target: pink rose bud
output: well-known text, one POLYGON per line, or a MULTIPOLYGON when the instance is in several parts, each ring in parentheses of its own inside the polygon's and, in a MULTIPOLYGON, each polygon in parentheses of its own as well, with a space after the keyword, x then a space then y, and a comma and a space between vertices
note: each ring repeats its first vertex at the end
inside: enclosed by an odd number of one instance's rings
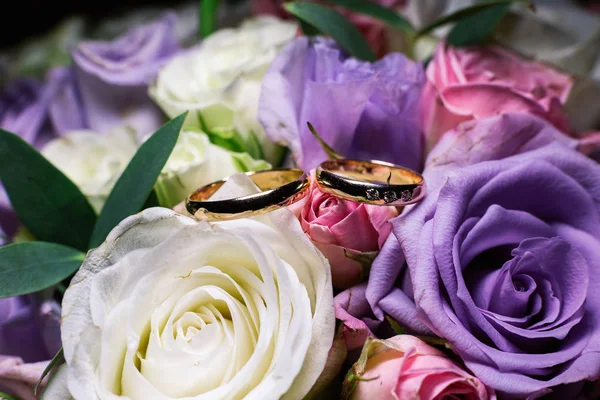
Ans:
POLYGON ((463 398, 477 400, 491 400, 496 399, 494 392, 486 387, 481 381, 462 369, 438 350, 428 345, 419 339, 409 335, 399 335, 386 340, 369 338, 365 344, 360 358, 348 373, 344 382, 343 398, 350 399, 414 399, 427 400, 453 398, 463 398))
POLYGON ((18 396, 23 400, 35 400, 34 389, 49 361, 44 361, 33 363, 26 363, 19 357, 0 355, 0 391, 5 391, 13 395, 18 396))
POLYGON ((333 286, 339 289, 343 289, 353 286, 362 280, 366 280, 370 264, 391 232, 391 225, 387 222, 398 215, 398 210, 394 207, 368 205, 345 200, 324 192, 319 189, 315 181, 313 172, 308 196, 302 201, 295 204, 290 207, 298 217, 304 231, 311 239, 315 245, 329 260, 331 267, 333 286))
POLYGON ((563 106, 573 86, 573 81, 569 76, 539 63, 527 61, 508 51, 496 46, 477 46, 462 48, 455 48, 443 42, 437 48, 434 56, 427 69, 427 82, 422 99, 424 112, 424 127, 429 151, 437 142, 441 135, 452 129, 460 122, 473 119, 478 119, 510 112, 522 112, 536 115, 549 121, 562 131, 568 133, 569 125, 563 106))

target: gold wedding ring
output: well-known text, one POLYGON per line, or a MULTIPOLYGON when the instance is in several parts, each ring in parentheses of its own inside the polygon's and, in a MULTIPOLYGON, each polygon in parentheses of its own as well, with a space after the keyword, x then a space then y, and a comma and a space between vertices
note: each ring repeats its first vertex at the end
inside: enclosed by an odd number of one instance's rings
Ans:
POLYGON ((376 205, 403 206, 415 203, 421 200, 426 195, 426 187, 424 179, 420 174, 409 169, 390 163, 379 161, 367 161, 343 159, 324 161, 316 170, 316 180, 321 190, 341 198, 357 202, 376 205))
POLYGON ((279 208, 289 206, 304 197, 308 192, 310 181, 307 175, 301 169, 273 169, 262 171, 245 173, 262 191, 261 193, 229 199, 211 201, 210 198, 229 178, 214 182, 200 188, 188 197, 186 201, 186 209, 198 219, 207 219, 211 221, 220 220, 228 220, 247 217, 272 211, 279 208))

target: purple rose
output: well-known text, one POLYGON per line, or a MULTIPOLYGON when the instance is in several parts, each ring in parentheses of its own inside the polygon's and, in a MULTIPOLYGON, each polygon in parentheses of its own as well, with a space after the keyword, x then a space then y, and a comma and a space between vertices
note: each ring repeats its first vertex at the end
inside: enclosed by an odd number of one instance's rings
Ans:
POLYGON ((375 63, 363 62, 347 56, 329 39, 301 37, 296 39, 285 47, 271 66, 263 81, 259 107, 259 117, 268 135, 272 140, 288 146, 293 150, 297 163, 306 170, 312 169, 328 158, 308 129, 307 122, 311 122, 322 138, 338 152, 348 158, 377 159, 396 163, 415 169, 422 169, 424 145, 419 106, 421 93, 425 78, 422 65, 411 61, 399 53, 390 54, 375 63))
POLYGON ((438 335, 448 340, 454 349, 479 379, 499 392, 520 398, 550 392, 549 388, 598 378, 600 374, 600 197, 600 166, 572 149, 572 141, 543 145, 560 133, 539 118, 518 114, 508 114, 479 121, 453 138, 446 138, 431 155, 424 173, 430 189, 429 197, 392 222, 397 240, 389 239, 372 269, 365 297, 380 320, 387 314, 414 332, 438 335), (484 143, 496 129, 505 129, 504 141, 484 143), (467 143, 472 143, 471 153, 465 152, 467 143))
POLYGON ((34 362, 50 359, 61 348, 60 333, 60 306, 54 301, 41 302, 36 295, 26 295, 0 299, 0 355, 7 355, 20 357, 26 362, 34 362))
MULTIPOLYGON (((176 16, 169 13, 157 21, 134 28, 124 35, 111 42, 97 41, 82 42, 73 53, 76 80, 88 128, 102 133, 126 122, 133 126, 141 136, 154 132, 164 121, 164 116, 148 95, 148 85, 155 77, 159 70, 180 48, 175 30, 176 16)), ((64 98, 63 107, 73 107, 73 102, 68 106, 69 98, 64 98)))
POLYGON ((56 135, 62 135, 75 130, 81 130, 89 128, 86 115, 78 85, 77 84, 75 71, 73 67, 61 67, 50 70, 47 80, 57 82, 57 86, 50 103, 48 111, 52 123, 52 127, 56 135))
MULTIPOLYGON (((39 149, 55 135, 51 119, 49 115, 49 107, 59 88, 61 82, 52 74, 46 82, 42 82, 32 79, 18 79, 10 83, 0 95, 0 128, 17 134, 33 146, 39 149)), ((13 235, 16 230, 18 223, 3 187, 0 182, 0 226, 7 235, 13 235)))
MULTIPOLYGON (((101 133, 127 123, 135 129, 140 137, 152 132, 162 125, 165 116, 147 95, 148 85, 163 64, 179 50, 175 28, 175 15, 168 14, 155 22, 138 27, 112 42, 85 41, 73 52, 74 67, 56 68, 50 71, 45 82, 28 79, 21 79, 14 82, 0 95, 0 127, 18 134, 39 150, 54 136, 75 130, 90 129, 101 133)), ((0 183, 0 225, 9 237, 15 233, 18 222, 3 188, 0 183)))
POLYGON ((39 146, 51 138, 52 130, 48 116, 48 108, 56 88, 51 81, 47 85, 35 79, 20 78, 10 83, 0 97, 0 128, 19 134, 26 141, 35 146, 39 146))

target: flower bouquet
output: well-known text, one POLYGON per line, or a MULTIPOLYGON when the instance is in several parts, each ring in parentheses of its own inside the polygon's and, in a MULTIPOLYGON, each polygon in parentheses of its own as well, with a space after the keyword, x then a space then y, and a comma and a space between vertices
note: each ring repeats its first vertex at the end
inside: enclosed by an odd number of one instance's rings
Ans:
POLYGON ((203 0, 171 10, 146 10, 91 30, 85 21, 71 20, 47 37, 3 55, 0 118, 0 398, 65 400, 270 399, 600 399, 600 120, 600 16, 592 2, 357 0, 223 2, 203 0))

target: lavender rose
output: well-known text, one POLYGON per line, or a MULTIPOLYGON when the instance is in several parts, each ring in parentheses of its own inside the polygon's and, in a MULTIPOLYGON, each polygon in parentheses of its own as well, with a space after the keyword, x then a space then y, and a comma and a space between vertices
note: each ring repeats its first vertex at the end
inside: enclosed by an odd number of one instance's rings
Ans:
POLYGON ((27 362, 34 362, 50 359, 60 348, 60 308, 55 301, 41 301, 37 295, 25 295, 15 297, 0 299, 0 354, 20 357, 27 362))
POLYGON ((26 295, 9 298, 0 299, 0 391, 18 396, 24 400, 34 400, 33 389, 49 360, 61 348, 60 331, 60 306, 54 300, 41 301, 38 295, 26 295))
POLYGON ((351 158, 369 159, 374 158, 397 163, 415 169, 422 168, 424 146, 419 114, 420 95, 425 79, 422 66, 397 53, 390 54, 373 64, 347 57, 331 40, 320 38, 311 39, 304 37, 296 39, 285 47, 274 62, 264 78, 260 100, 259 117, 270 139, 288 146, 293 150, 297 163, 307 170, 312 169, 327 158, 320 145, 307 129, 307 122, 311 122, 325 141, 341 154, 351 158))
MULTIPOLYGON (((61 348, 60 329, 60 306, 54 300, 40 301, 37 295, 24 295, 15 297, 0 299, 0 392, 12 394, 24 400, 35 400, 33 389, 51 357, 61 348)), ((0 227, 0 247, 7 243, 7 239, 0 227)))
MULTIPOLYGON (((10 83, 0 95, 0 128, 17 134, 33 146, 40 148, 55 135, 49 114, 49 107, 58 89, 60 82, 55 75, 51 74, 45 83, 34 79, 21 78, 10 83)), ((0 226, 7 235, 11 236, 15 233, 18 223, 7 196, 0 181, 0 226)))
MULTIPOLYGON (((134 28, 124 35, 111 42, 95 41, 83 42, 73 53, 77 84, 82 105, 86 112, 87 128, 103 132, 120 125, 125 121, 137 130, 141 136, 153 132, 160 126, 164 119, 163 115, 147 94, 149 83, 155 78, 158 71, 179 49, 175 27, 176 19, 175 14, 168 14, 154 22, 134 28)), ((73 107, 73 102, 66 98, 64 105, 73 107)))
MULTIPOLYGON (((563 144, 554 143, 535 150, 531 143, 540 146, 558 132, 542 119, 511 113, 491 120, 504 126, 507 140, 472 156, 478 164, 468 165, 465 159, 452 158, 453 146, 446 147, 447 163, 432 162, 441 152, 431 157, 424 173, 432 191, 423 202, 392 222, 397 242, 388 240, 380 258, 374 263, 365 297, 380 320, 385 313, 414 331, 438 335, 450 341, 454 349, 479 379, 503 394, 520 397, 548 393, 551 387, 599 378, 600 374, 600 254, 600 166, 563 144), (519 147, 517 132, 525 136, 519 147), (408 266, 408 274, 402 268, 405 259, 408 266), (521 151, 528 153, 510 156, 521 151)), ((477 124, 488 123, 480 129, 494 130, 494 125, 483 119, 462 134, 469 139, 480 132, 477 124)))
POLYGON ((51 131, 48 116, 48 107, 52 98, 53 92, 52 84, 46 84, 34 79, 21 78, 11 82, 0 97, 0 128, 19 134, 24 140, 33 145, 38 145, 49 138, 48 135, 51 131))

